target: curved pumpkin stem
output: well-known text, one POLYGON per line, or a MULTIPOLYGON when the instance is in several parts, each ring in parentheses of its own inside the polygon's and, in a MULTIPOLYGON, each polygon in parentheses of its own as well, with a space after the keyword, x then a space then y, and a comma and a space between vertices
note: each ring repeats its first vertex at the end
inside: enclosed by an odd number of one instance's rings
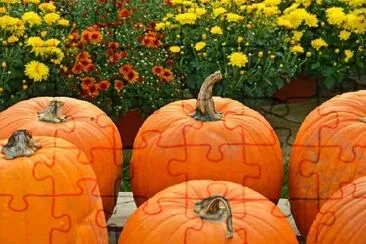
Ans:
POLYGON ((29 131, 25 130, 17 130, 12 134, 8 140, 7 144, 4 145, 1 151, 1 153, 5 154, 5 159, 11 159, 22 156, 30 156, 34 154, 37 149, 41 148, 41 144, 35 141, 32 137, 29 131))
POLYGON ((196 108, 195 112, 191 115, 194 119, 201 121, 217 121, 222 119, 222 114, 220 113, 216 113, 215 108, 214 101, 212 97, 213 87, 215 83, 222 79, 222 76, 220 71, 216 71, 216 72, 208 76, 203 83, 200 89, 197 100, 196 108))
POLYGON ((221 221, 224 219, 225 213, 226 213, 227 233, 226 238, 229 239, 233 238, 232 210, 228 201, 225 197, 217 195, 215 195, 204 199, 197 202, 196 203, 194 211, 200 218, 204 220, 221 221), (223 202, 223 207, 219 204, 223 202))
POLYGON ((38 117, 39 120, 42 121, 56 123, 66 122, 67 116, 63 115, 62 110, 62 108, 64 104, 64 102, 54 99, 52 100, 51 100, 47 108, 46 108, 42 111, 37 113, 38 117))

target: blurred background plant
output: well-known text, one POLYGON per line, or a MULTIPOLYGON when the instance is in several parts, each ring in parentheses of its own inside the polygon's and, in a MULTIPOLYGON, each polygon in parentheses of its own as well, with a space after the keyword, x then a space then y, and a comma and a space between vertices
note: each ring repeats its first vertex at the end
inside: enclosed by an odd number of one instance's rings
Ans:
POLYGON ((98 1, 78 0, 75 5, 72 17, 75 27, 72 33, 68 38, 67 47, 68 69, 66 73, 73 88, 73 96, 78 96, 95 104, 111 115, 125 114, 127 111, 138 108, 143 114, 147 115, 168 103, 181 98, 185 95, 181 83, 184 78, 183 74, 176 72, 176 67, 172 55, 161 43, 162 34, 156 32, 154 19, 161 15, 162 1, 147 0, 143 1, 128 1, 102 0, 98 1))
POLYGON ((290 32, 290 48, 298 50, 301 59, 307 61, 303 67, 305 73, 317 77, 323 87, 329 89, 341 85, 348 78, 366 74, 366 58, 365 43, 366 21, 366 0, 360 0, 299 0, 291 1, 287 0, 282 2, 281 6, 282 12, 277 21, 278 25, 290 32))
POLYGON ((48 94, 49 95, 67 94, 67 86, 64 85, 59 71, 63 68, 63 64, 65 53, 65 38, 70 32, 70 21, 66 18, 62 17, 53 3, 39 0, 0 0, 0 60, 1 64, 0 73, 0 110, 1 110, 23 99, 30 97, 48 94))
POLYGON ((164 35, 163 41, 174 55, 180 71, 187 74, 186 84, 193 95, 196 95, 202 82, 207 75, 217 70, 221 70, 224 74, 224 80, 215 86, 215 95, 241 99, 245 97, 269 97, 288 82, 296 75, 304 61, 298 58, 298 50, 291 49, 287 43, 290 37, 287 30, 277 26, 276 19, 280 13, 279 5, 281 0, 266 0, 260 3, 242 0, 223 0, 219 1, 197 0, 186 1, 178 0, 165 0, 167 13, 156 25, 157 30, 164 35))

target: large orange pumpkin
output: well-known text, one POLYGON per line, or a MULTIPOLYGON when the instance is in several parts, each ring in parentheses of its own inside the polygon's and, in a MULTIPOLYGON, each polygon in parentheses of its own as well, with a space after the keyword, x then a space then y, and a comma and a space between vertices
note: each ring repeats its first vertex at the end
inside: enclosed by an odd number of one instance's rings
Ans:
POLYGON ((358 91, 343 94, 335 97, 325 102, 312 111, 305 119, 300 128, 293 144, 291 153, 289 169, 289 195, 292 213, 300 233, 305 237, 320 208, 334 192, 340 189, 343 185, 348 183, 360 176, 366 175, 366 160, 365 156, 366 138, 363 133, 366 131, 366 91, 358 91))
POLYGON ((232 181, 249 187, 259 192, 274 202, 278 202, 283 181, 283 163, 281 149, 277 136, 272 128, 262 115, 255 111, 234 100, 220 97, 212 97, 212 91, 214 83, 221 79, 221 72, 216 72, 205 79, 197 100, 193 99, 178 101, 168 104, 149 116, 140 129, 135 139, 131 162, 131 183, 135 201, 138 206, 158 192, 169 186, 190 180, 199 180, 204 179, 232 181))
POLYGON ((355 244, 364 243, 366 239, 366 227, 365 223, 366 215, 366 176, 357 179, 351 183, 346 185, 332 195, 328 201, 323 204, 312 225, 311 226, 307 239, 308 244, 316 243, 321 244, 355 244))
POLYGON ((169 187, 153 196, 143 204, 130 216, 125 225, 119 240, 119 244, 142 244, 146 243, 153 244, 179 244, 183 243, 188 244, 192 243, 196 244, 249 243, 263 244, 272 243, 298 243, 295 234, 286 218, 276 205, 260 194, 239 184, 225 181, 193 180, 169 187))
POLYGON ((16 129, 27 129, 34 135, 58 137, 66 140, 74 144, 86 154, 92 165, 97 177, 100 190, 102 197, 105 214, 107 218, 112 214, 115 204, 117 194, 119 190, 122 171, 122 150, 121 139, 118 131, 112 120, 99 108, 88 102, 72 98, 62 97, 53 98, 49 97, 38 97, 17 103, 0 114, 0 138, 8 138, 16 129))
POLYGON ((60 138, 48 137, 32 137, 27 131, 18 130, 7 140, 0 140, 0 243, 44 243, 63 244, 67 243, 84 244, 108 244, 108 239, 105 217, 95 174, 85 154, 74 145, 60 138))

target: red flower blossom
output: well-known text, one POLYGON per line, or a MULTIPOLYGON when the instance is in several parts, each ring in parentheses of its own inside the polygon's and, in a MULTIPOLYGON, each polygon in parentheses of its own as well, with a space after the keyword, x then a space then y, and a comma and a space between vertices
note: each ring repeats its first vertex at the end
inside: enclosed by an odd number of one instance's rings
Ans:
POLYGON ((117 42, 108 42, 107 45, 109 49, 117 49, 119 47, 119 43, 117 42))
POLYGON ((110 84, 109 80, 105 79, 107 80, 103 80, 98 83, 99 89, 103 91, 107 90, 110 86, 110 84))
POLYGON ((72 71, 74 74, 80 74, 83 70, 83 66, 79 63, 77 63, 73 66, 72 71))
POLYGON ((84 51, 83 51, 79 53, 76 58, 81 61, 83 61, 88 60, 89 62, 90 57, 89 53, 84 51))
POLYGON ((99 89, 99 84, 94 84, 90 86, 89 85, 87 92, 88 96, 89 96, 93 98, 97 97, 99 95, 100 87, 99 89))
POLYGON ((133 68, 130 64, 125 64, 119 68, 119 72, 123 75, 126 75, 132 72, 133 68))
POLYGON ((128 81, 128 83, 133 84, 137 82, 135 81, 137 81, 139 77, 139 73, 137 71, 133 70, 132 71, 128 73, 123 75, 124 79, 128 81))
POLYGON ((161 75, 163 73, 164 69, 164 67, 160 66, 155 66, 152 68, 152 72, 157 75, 161 75))
POLYGON ((85 90, 86 90, 91 86, 95 84, 95 79, 91 77, 84 77, 86 78, 82 78, 81 81, 81 88, 85 90))
POLYGON ((115 80, 114 83, 114 88, 118 91, 120 91, 124 86, 124 84, 122 80, 115 80))
POLYGON ((131 16, 132 13, 131 12, 129 9, 124 8, 120 10, 118 14, 118 18, 121 19, 125 19, 130 16, 131 16))
POLYGON ((173 80, 174 79, 173 72, 171 70, 167 69, 165 69, 161 75, 161 77, 164 81, 169 82, 173 80))

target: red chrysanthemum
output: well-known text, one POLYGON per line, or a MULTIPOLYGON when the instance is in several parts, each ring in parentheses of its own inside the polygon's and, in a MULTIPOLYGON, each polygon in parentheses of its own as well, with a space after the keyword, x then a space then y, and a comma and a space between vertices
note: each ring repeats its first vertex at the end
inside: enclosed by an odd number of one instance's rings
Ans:
POLYGON ((114 88, 118 91, 120 91, 124 86, 124 84, 122 80, 115 80, 114 83, 114 88))
POLYGON ((133 68, 130 64, 125 64, 119 68, 119 72, 123 75, 126 75, 132 72, 133 68))
POLYGON ((110 84, 109 80, 103 80, 98 83, 99 89, 103 91, 107 90, 110 86, 110 84))

